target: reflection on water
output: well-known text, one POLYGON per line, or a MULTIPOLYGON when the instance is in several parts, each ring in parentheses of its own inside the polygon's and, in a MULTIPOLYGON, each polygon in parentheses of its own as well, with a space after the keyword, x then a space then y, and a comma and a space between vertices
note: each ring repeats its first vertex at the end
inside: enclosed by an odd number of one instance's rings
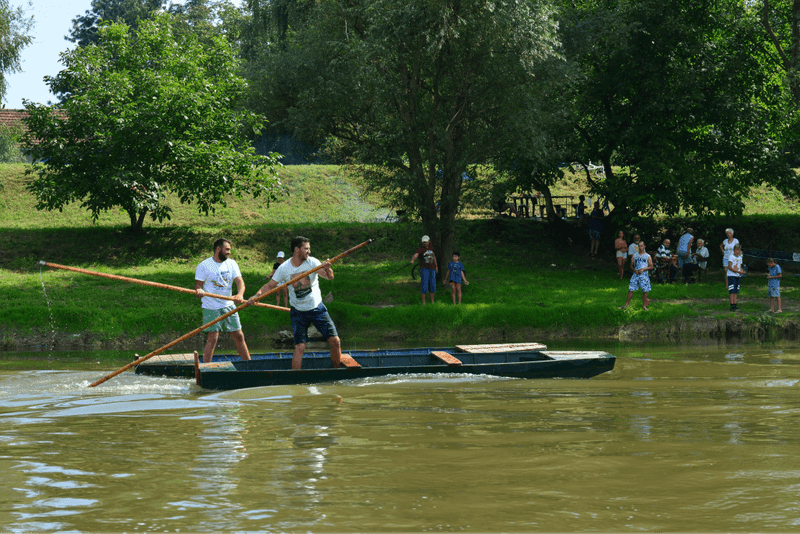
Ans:
POLYGON ((58 371, 1 371, 0 381, 0 531, 213 531, 217 530, 396 531, 463 530, 477 531, 796 530, 800 521, 800 462, 797 458, 800 368, 800 351, 789 347, 737 347, 732 349, 634 348, 622 353, 613 372, 588 380, 518 380, 483 377, 391 377, 321 385, 259 388, 219 393, 202 391, 190 381, 122 375, 96 388, 85 387, 107 371, 94 366, 58 371))

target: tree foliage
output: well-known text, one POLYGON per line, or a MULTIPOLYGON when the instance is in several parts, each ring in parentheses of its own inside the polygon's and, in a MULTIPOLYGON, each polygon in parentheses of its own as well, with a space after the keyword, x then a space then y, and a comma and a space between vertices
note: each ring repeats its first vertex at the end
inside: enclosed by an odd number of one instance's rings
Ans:
POLYGON ((0 0, 0 100, 4 100, 7 90, 6 74, 21 71, 21 51, 32 42, 31 30, 33 26, 33 17, 28 17, 26 11, 21 7, 14 7, 6 0, 0 0))
POLYGON ((572 161, 602 163, 606 171, 604 177, 586 176, 593 193, 608 197, 625 216, 637 213, 649 215, 659 211, 674 214, 680 210, 701 215, 711 212, 739 213, 742 208, 741 199, 750 186, 764 181, 784 185, 794 180, 794 176, 782 161, 780 88, 774 76, 762 67, 763 41, 748 3, 737 0, 612 0, 604 2, 589 0, 565 3, 561 28, 567 56, 574 67, 574 88, 569 97, 573 116, 572 161))
POLYGON ((134 29, 138 27, 139 21, 148 19, 164 7, 164 0, 92 0, 91 8, 82 15, 76 16, 72 21, 73 26, 65 39, 82 47, 97 42, 99 38, 100 30, 103 24, 118 23, 123 23, 134 29))
POLYGON ((327 139, 329 148, 383 195, 389 205, 421 216, 425 233, 432 237, 441 260, 448 259, 454 244, 454 226, 462 193, 477 165, 491 161, 516 130, 515 123, 534 121, 532 101, 545 84, 534 76, 542 64, 556 57, 555 25, 548 7, 534 0, 514 2, 486 2, 482 0, 412 0, 400 3, 390 0, 354 0, 345 4, 323 0, 302 27, 293 32, 284 45, 271 47, 262 58, 254 82, 263 101, 279 110, 274 114, 305 139, 327 139))
POLYGON ((28 172, 37 176, 28 188, 37 195, 39 209, 56 210, 71 202, 80 202, 96 218, 101 211, 120 207, 129 214, 132 228, 141 229, 146 214, 159 221, 171 217, 164 195, 173 191, 183 203, 195 203, 199 211, 208 214, 231 193, 269 194, 275 182, 274 159, 256 156, 247 137, 255 134, 263 119, 236 107, 247 86, 239 74, 239 65, 227 42, 220 35, 201 42, 192 32, 175 35, 172 17, 162 13, 152 20, 142 21, 135 31, 124 23, 101 27, 97 43, 65 52, 60 59, 65 68, 57 76, 45 79, 53 92, 70 91, 61 109, 25 102, 29 115, 23 144, 37 164, 28 172))

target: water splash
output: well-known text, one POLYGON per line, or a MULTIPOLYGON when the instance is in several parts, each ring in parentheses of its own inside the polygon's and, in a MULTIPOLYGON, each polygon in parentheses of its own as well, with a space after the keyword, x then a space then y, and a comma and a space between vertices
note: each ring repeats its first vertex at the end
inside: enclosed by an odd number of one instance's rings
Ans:
MULTIPOLYGON (((54 350, 55 346, 56 338, 56 332, 57 332, 54 319, 52 312, 51 302, 47 293, 44 281, 42 272, 43 268, 41 262, 39 266, 40 270, 40 281, 42 286, 43 294, 46 303, 48 308, 51 332, 51 340, 49 349, 50 351, 54 350)), ((52 357, 52 354, 49 355, 52 357)))

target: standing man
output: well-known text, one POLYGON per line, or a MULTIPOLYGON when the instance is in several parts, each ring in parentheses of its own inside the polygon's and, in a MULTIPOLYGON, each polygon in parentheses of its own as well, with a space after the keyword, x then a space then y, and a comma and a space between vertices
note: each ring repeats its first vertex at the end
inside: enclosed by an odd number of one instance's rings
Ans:
MULTIPOLYGON (((237 263, 229 257, 231 253, 231 242, 226 239, 218 239, 214 244, 214 254, 199 264, 196 269, 195 278, 195 288, 197 296, 201 298, 204 325, 234 309, 236 305, 244 302, 245 285, 237 263), (237 288, 234 303, 227 300, 218 299, 202 295, 201 292, 216 294, 222 296, 232 296, 232 286, 235 281, 237 288)), ((230 332, 236 346, 239 355, 245 360, 251 360, 250 355, 246 344, 238 314, 237 312, 224 320, 204 329, 208 334, 203 356, 203 363, 211 362, 218 339, 220 331, 230 332)))
POLYGON ((277 268, 271 280, 264 285, 248 302, 253 303, 259 296, 291 280, 301 274, 322 265, 324 268, 308 275, 289 286, 289 295, 290 313, 295 345, 292 361, 292 369, 301 369, 302 361, 308 339, 308 326, 313 323, 324 339, 329 343, 331 360, 334 368, 339 368, 341 359, 341 342, 334 324, 322 300, 321 292, 319 288, 318 275, 330 281, 335 278, 329 261, 321 262, 310 255, 310 241, 307 237, 297 236, 291 239, 292 256, 277 268))
POLYGON ((421 238, 422 244, 415 252, 411 259, 410 263, 413 264, 418 257, 420 261, 421 295, 422 304, 426 305, 426 293, 430 294, 430 300, 433 305, 436 288, 436 281, 438 270, 438 266, 434 249, 433 248, 429 236, 425 235, 421 238))
POLYGON ((638 253, 638 243, 639 243, 641 239, 639 234, 634 234, 633 242, 629 245, 628 250, 628 257, 633 258, 634 254, 638 253))
POLYGON ((688 228, 684 234, 680 237, 677 248, 678 264, 679 269, 683 269, 684 263, 692 263, 689 256, 694 239, 693 233, 693 229, 688 228))
POLYGON ((653 263, 650 255, 646 253, 645 243, 641 240, 638 245, 638 251, 631 259, 631 267, 633 274, 629 283, 629 289, 626 302, 620 309, 628 309, 634 291, 641 289, 643 293, 643 309, 647 312, 649 303, 648 294, 651 288, 648 272, 653 269, 653 263))

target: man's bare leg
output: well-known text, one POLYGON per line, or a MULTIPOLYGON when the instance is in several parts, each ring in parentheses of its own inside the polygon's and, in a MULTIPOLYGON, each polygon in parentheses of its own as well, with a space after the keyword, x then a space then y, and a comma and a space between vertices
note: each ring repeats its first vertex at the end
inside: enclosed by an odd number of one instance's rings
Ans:
POLYGON ((203 359, 203 363, 208 363, 212 361, 213 356, 216 345, 218 340, 219 332, 208 332, 207 341, 204 348, 203 359))
POLYGON ((332 362, 334 368, 340 367, 341 361, 341 342, 339 337, 336 336, 328 338, 328 342, 330 347, 330 354, 332 362))
POLYGON ((244 360, 251 360, 250 354, 243 334, 242 330, 237 330, 239 331, 231 332, 231 336, 237 348, 238 353, 240 357, 244 360))
POLYGON ((296 344, 294 350, 292 361, 292 369, 297 369, 297 370, 301 369, 302 364, 302 360, 305 350, 306 346, 305 342, 300 344, 296 344))

